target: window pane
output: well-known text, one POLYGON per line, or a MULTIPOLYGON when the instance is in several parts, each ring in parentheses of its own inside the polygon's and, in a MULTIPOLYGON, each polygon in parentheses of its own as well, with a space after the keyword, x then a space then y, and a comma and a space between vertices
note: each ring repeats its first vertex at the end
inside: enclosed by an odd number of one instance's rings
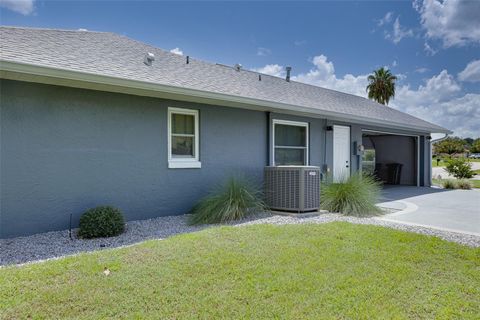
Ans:
POLYGON ((190 158, 194 157, 194 137, 184 137, 172 136, 172 157, 183 158, 190 158))
POLYGON ((299 146, 306 147, 306 127, 304 127, 289 125, 275 124, 275 146, 299 146))
POLYGON ((275 148, 275 165, 306 165, 305 158, 305 149, 293 149, 279 148, 275 148))
POLYGON ((172 133, 183 134, 194 134, 194 116, 192 115, 178 114, 172 114, 172 133))

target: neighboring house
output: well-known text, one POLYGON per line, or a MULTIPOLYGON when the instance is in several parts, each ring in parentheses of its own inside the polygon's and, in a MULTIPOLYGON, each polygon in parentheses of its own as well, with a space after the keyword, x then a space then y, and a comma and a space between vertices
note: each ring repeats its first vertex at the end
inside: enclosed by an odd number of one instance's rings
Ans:
POLYGON ((0 238, 68 228, 71 213, 75 227, 82 212, 97 205, 112 205, 120 208, 129 220, 187 213, 196 201, 227 176, 241 172, 262 181, 264 165, 319 165, 325 174, 331 174, 336 178, 362 169, 361 145, 375 151, 375 161, 380 171, 383 165, 394 162, 403 163, 401 183, 422 186, 430 185, 430 133, 450 133, 447 129, 360 97, 228 66, 206 62, 174 54, 113 33, 1 27, 0 32, 1 109, 0 238))

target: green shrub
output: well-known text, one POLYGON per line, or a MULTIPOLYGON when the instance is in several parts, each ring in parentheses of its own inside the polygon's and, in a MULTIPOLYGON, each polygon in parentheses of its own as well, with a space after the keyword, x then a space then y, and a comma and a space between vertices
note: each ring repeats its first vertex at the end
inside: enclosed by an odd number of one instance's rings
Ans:
POLYGON ((455 180, 451 179, 446 179, 448 180, 442 180, 441 185, 442 183, 443 188, 448 189, 456 189, 457 187, 455 180))
POLYGON ((321 191, 321 195, 320 199, 322 208, 331 212, 338 212, 346 215, 361 216, 369 216, 381 214, 381 209, 375 205, 380 195, 382 185, 371 176, 358 173, 351 175, 349 178, 339 182, 329 182, 322 184, 321 191))
POLYGON ((465 179, 461 179, 461 180, 456 181, 457 188, 462 189, 469 190, 467 189, 472 189, 473 185, 474 184, 470 181, 465 179))
POLYGON ((209 195, 202 199, 191 211, 192 215, 189 221, 192 224, 201 224, 222 223, 240 219, 252 213, 260 211, 264 209, 264 205, 262 199, 260 189, 255 186, 244 178, 232 177, 223 185, 219 187, 209 195))
POLYGON ((78 236, 84 238, 90 238, 107 237, 116 236, 124 232, 125 228, 125 224, 123 216, 120 210, 109 206, 100 206, 95 208, 90 209, 83 214, 80 219, 78 236))
POLYGON ((466 159, 461 157, 459 158, 452 158, 446 161, 446 165, 445 170, 456 178, 459 179, 468 179, 473 177, 474 173, 471 168, 471 163, 466 159))

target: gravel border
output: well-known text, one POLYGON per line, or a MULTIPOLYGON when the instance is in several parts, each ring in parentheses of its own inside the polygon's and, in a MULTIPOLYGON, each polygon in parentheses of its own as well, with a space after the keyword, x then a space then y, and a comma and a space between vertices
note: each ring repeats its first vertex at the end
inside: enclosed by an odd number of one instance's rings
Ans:
POLYGON ((438 229, 412 225, 382 220, 381 217, 374 217, 362 218, 347 216, 335 213, 327 213, 314 217, 302 218, 304 219, 288 216, 272 216, 242 223, 241 225, 248 225, 264 223, 275 224, 279 225, 284 224, 303 224, 314 223, 318 224, 339 221, 347 222, 356 224, 373 225, 386 227, 399 230, 432 236, 435 236, 448 241, 453 242, 472 247, 480 247, 480 237, 473 235, 447 231, 438 229))
MULTIPOLYGON (((85 240, 76 238, 70 239, 67 230, 43 233, 30 236, 5 239, 0 239, 0 266, 40 261, 86 252, 126 246, 152 239, 162 239, 177 234, 193 232, 214 226, 215 225, 189 226, 187 222, 188 214, 179 216, 169 216, 128 222, 126 226, 126 232, 117 237, 85 240)), ((480 237, 472 235, 458 233, 417 226, 409 225, 382 220, 378 218, 356 218, 333 213, 323 213, 316 216, 301 217, 273 215, 269 213, 262 213, 228 225, 243 226, 258 224, 270 224, 281 225, 288 224, 327 223, 335 221, 343 221, 358 224, 364 224, 382 226, 405 231, 440 237, 445 240, 455 242, 472 247, 480 247, 480 237)), ((75 235, 77 230, 73 230, 75 235)))
MULTIPOLYGON (((70 239, 68 230, 55 231, 36 234, 30 236, 2 239, 0 239, 0 266, 15 264, 22 264, 30 262, 41 261, 58 258, 65 256, 86 252, 122 247, 152 239, 163 239, 178 234, 193 232, 208 228, 216 225, 211 225, 191 226, 187 224, 188 215, 181 215, 177 216, 167 216, 144 220, 130 221, 126 223, 126 229, 124 233, 116 237, 89 239, 82 239, 75 237, 79 229, 72 229, 72 239, 70 239)), ((232 224, 233 225, 259 218, 270 216, 268 213, 261 214, 252 216, 232 224)))

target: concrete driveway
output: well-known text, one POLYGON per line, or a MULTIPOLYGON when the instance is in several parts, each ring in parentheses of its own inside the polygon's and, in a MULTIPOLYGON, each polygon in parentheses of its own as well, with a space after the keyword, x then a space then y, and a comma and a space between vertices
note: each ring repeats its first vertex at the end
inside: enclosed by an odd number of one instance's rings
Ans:
POLYGON ((480 190, 450 190, 422 187, 398 186, 386 186, 383 191, 380 206, 387 208, 395 209, 396 212, 377 218, 379 219, 413 225, 423 226, 442 230, 475 235, 480 237, 480 190))

